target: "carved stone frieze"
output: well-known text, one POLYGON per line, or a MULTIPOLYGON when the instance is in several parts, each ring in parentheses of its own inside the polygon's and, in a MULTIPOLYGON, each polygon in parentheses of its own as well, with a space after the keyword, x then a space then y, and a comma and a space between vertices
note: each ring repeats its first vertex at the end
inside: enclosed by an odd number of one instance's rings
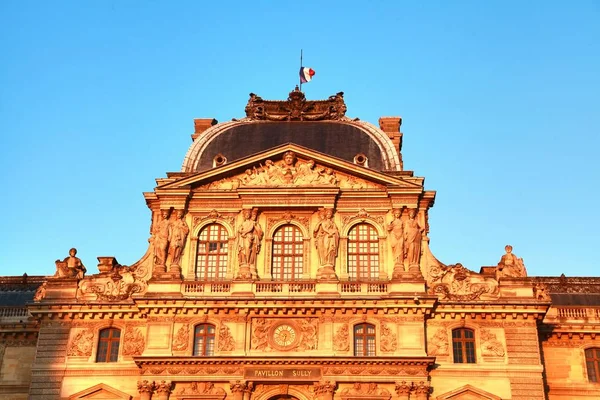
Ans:
POLYGON ((443 328, 438 328, 435 332, 428 340, 428 355, 437 355, 441 356, 449 354, 449 344, 448 331, 443 328))
POLYGON ((489 329, 482 328, 480 332, 481 350, 481 354, 484 356, 504 356, 505 352, 503 344, 499 341, 493 333, 491 333, 489 329))
POLYGON ((125 331, 123 343, 123 355, 140 355, 143 353, 145 346, 145 339, 140 329, 133 327, 127 327, 125 331))
POLYGON ((178 351, 182 351, 187 350, 188 346, 189 338, 190 324, 186 323, 179 328, 175 336, 173 343, 173 350, 178 351))
POLYGON ((386 324, 382 323, 381 325, 380 350, 383 352, 393 352, 397 350, 397 344, 398 346, 396 334, 392 332, 392 331, 386 324))
POLYGON ((251 120, 272 121, 310 121, 333 120, 346 120, 345 114, 347 109, 343 97, 343 92, 339 92, 325 100, 307 101, 303 92, 296 87, 289 95, 287 101, 273 101, 265 100, 253 93, 250 93, 248 102, 245 108, 247 118, 251 120))
POLYGON ((91 329, 87 329, 79 332, 75 335, 69 344, 67 350, 67 356, 91 356, 94 340, 94 334, 91 329))
POLYGON ((427 376, 427 371, 425 367, 413 366, 401 366, 397 367, 393 366, 387 366, 383 367, 375 366, 371 367, 359 366, 325 366, 323 369, 323 375, 350 376, 369 376, 386 374, 391 375, 427 376))
POLYGON ((220 387, 215 387, 214 383, 210 382, 192 382, 189 384, 177 384, 178 389, 174 392, 178 395, 210 395, 225 396, 226 394, 225 390, 220 387))
POLYGON ((221 324, 219 329, 218 344, 218 351, 233 351, 235 348, 235 341, 231 333, 229 328, 225 324, 221 324))
POLYGON ((333 341, 333 349, 336 351, 349 351, 350 347, 349 325, 345 324, 338 328, 334 336, 333 341))
POLYGON ((389 399, 391 396, 390 392, 384 388, 379 388, 378 383, 363 383, 355 382, 352 388, 345 388, 341 393, 341 398, 352 397, 363 397, 389 399))

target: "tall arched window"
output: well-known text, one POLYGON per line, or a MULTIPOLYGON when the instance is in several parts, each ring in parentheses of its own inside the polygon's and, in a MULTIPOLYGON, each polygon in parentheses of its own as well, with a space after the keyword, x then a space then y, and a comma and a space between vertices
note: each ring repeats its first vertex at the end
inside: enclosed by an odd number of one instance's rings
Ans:
POLYGON ((117 362, 118 358, 120 339, 120 330, 116 328, 108 328, 106 329, 100 330, 97 351, 96 362, 117 362))
POLYGON ((376 333, 374 325, 366 323, 362 323, 354 326, 354 356, 375 356, 375 333, 376 333))
POLYGON ((193 356, 214 356, 215 332, 215 326, 210 324, 200 324, 195 327, 194 333, 194 337, 193 356))
POLYGON ((473 330, 464 328, 453 329, 452 333, 453 355, 454 363, 476 363, 475 348, 475 339, 473 330))
POLYGON ((221 224, 211 224, 202 229, 199 236, 196 265, 196 278, 203 280, 216 280, 225 279, 227 269, 228 253, 228 237, 226 229, 221 224))
POLYGON ((373 226, 369 224, 362 223, 356 225, 350 230, 348 238, 348 274, 350 279, 357 280, 375 280, 379 278, 379 242, 377 232, 373 226))
POLYGON ((587 368, 588 380, 590 382, 600 382, 600 348, 592 348, 585 350, 586 370, 587 368))
POLYGON ((300 229, 293 225, 284 225, 276 231, 273 239, 272 266, 272 278, 275 280, 281 280, 288 281, 301 279, 303 271, 303 237, 300 229))

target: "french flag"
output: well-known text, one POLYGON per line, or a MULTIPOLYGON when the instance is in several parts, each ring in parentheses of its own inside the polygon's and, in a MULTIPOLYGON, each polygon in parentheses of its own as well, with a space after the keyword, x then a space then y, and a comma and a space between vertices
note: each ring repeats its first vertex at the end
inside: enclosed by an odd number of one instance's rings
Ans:
POLYGON ((306 67, 301 67, 299 72, 300 78, 301 83, 306 83, 310 81, 315 74, 315 72, 313 69, 306 67))

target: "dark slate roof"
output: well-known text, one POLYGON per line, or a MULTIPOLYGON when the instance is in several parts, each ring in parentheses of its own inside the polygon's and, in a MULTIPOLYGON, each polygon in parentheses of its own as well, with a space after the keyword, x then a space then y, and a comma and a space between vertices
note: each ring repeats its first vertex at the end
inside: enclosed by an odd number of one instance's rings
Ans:
POLYGON ((8 307, 23 306, 28 302, 33 301, 33 297, 37 289, 47 278, 43 276, 30 276, 32 277, 26 276, 20 276, 0 277, 0 307, 8 307))
POLYGON ((212 168, 213 158, 218 154, 224 155, 229 163, 253 154, 287 143, 294 143, 351 162, 357 154, 362 153, 368 157, 369 168, 381 171, 384 165, 381 152, 375 141, 365 132, 356 126, 335 122, 267 122, 237 125, 219 134, 215 139, 210 142, 204 151, 197 169, 198 173, 212 168))

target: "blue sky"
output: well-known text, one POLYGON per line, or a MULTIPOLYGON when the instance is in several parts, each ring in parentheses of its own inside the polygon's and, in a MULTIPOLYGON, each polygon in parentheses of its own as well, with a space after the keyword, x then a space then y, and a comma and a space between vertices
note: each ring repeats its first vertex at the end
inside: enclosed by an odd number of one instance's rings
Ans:
POLYGON ((55 259, 66 257, 74 246, 91 273, 96 271, 97 256, 115 255, 122 264, 133 264, 148 248, 150 216, 141 192, 152 191, 156 178, 180 169, 193 129, 193 118, 213 117, 223 122, 243 115, 248 93, 254 92, 267 99, 284 99, 297 82, 300 48, 304 49, 304 64, 316 70, 315 80, 302 87, 309 99, 321 99, 344 90, 349 115, 377 124, 379 116, 402 115, 404 168, 426 177, 426 189, 437 191, 436 203, 430 214, 432 252, 445 264, 460 262, 477 272, 482 265, 496 265, 508 243, 524 261, 530 275, 598 276, 595 251, 600 245, 599 181, 598 148, 600 144, 600 3, 596 1, 559 2, 551 1, 303 1, 206 2, 194 1, 6 1, 0 2, 0 136, 1 206, 4 216, 0 231, 0 274, 53 275, 55 259))

